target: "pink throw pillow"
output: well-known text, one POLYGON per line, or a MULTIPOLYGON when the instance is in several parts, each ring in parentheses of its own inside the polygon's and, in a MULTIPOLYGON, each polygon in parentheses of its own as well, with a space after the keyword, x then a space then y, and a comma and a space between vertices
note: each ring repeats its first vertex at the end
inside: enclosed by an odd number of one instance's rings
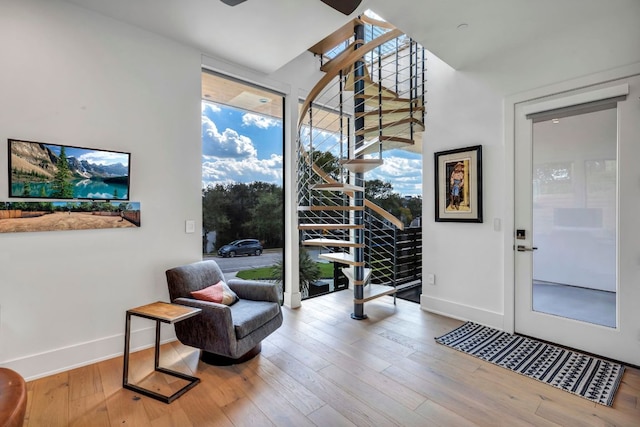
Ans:
POLYGON ((201 290, 191 292, 191 294, 195 299, 213 302, 230 306, 239 300, 238 296, 229 288, 227 284, 220 280, 219 282, 201 290))

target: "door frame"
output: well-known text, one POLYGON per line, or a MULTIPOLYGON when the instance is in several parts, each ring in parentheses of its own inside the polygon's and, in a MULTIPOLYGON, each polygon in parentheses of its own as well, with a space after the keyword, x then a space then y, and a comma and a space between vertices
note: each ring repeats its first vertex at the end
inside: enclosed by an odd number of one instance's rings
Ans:
POLYGON ((555 95, 625 78, 640 74, 640 63, 638 63, 574 79, 505 97, 504 104, 504 137, 505 155, 504 159, 505 181, 505 207, 503 225, 504 268, 503 277, 504 288, 503 311, 503 330, 510 333, 515 332, 515 260, 514 240, 515 226, 515 141, 516 105, 521 103, 538 100, 555 95))

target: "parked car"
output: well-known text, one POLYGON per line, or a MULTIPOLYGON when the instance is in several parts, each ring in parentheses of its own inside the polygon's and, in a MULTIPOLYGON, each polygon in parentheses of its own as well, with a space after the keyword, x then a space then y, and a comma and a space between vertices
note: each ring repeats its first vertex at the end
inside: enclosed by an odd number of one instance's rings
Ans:
POLYGON ((256 239, 240 239, 242 240, 237 240, 230 243, 221 247, 218 251, 218 255, 224 257, 233 257, 237 255, 253 255, 258 256, 262 254, 263 248, 260 242, 256 239))

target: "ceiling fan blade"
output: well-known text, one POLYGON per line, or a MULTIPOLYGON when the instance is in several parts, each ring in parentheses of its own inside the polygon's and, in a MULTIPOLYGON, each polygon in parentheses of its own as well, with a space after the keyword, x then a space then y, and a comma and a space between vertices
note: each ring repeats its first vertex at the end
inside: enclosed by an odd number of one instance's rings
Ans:
POLYGON ((224 3, 230 6, 235 6, 247 0, 220 0, 224 3))
POLYGON ((338 11, 346 15, 350 15, 360 4, 363 0, 320 0, 324 3, 338 11))

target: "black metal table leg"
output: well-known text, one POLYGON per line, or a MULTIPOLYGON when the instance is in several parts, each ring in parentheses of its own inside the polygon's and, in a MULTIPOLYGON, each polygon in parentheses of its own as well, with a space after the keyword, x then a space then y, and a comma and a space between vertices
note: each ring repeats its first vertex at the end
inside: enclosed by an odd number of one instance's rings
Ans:
MULTIPOLYGON (((160 343, 161 319, 148 315, 132 312, 129 310, 126 315, 125 332, 125 340, 123 370, 123 388, 131 390, 166 403, 170 403, 200 382, 199 378, 165 368, 159 366, 160 352, 160 343), (155 337, 154 360, 154 372, 160 372, 189 382, 187 384, 169 396, 161 394, 134 384, 130 384, 128 380, 130 349, 130 341, 131 315, 134 315, 155 320, 156 324, 155 337)), ((166 320, 165 323, 173 323, 166 320)))

